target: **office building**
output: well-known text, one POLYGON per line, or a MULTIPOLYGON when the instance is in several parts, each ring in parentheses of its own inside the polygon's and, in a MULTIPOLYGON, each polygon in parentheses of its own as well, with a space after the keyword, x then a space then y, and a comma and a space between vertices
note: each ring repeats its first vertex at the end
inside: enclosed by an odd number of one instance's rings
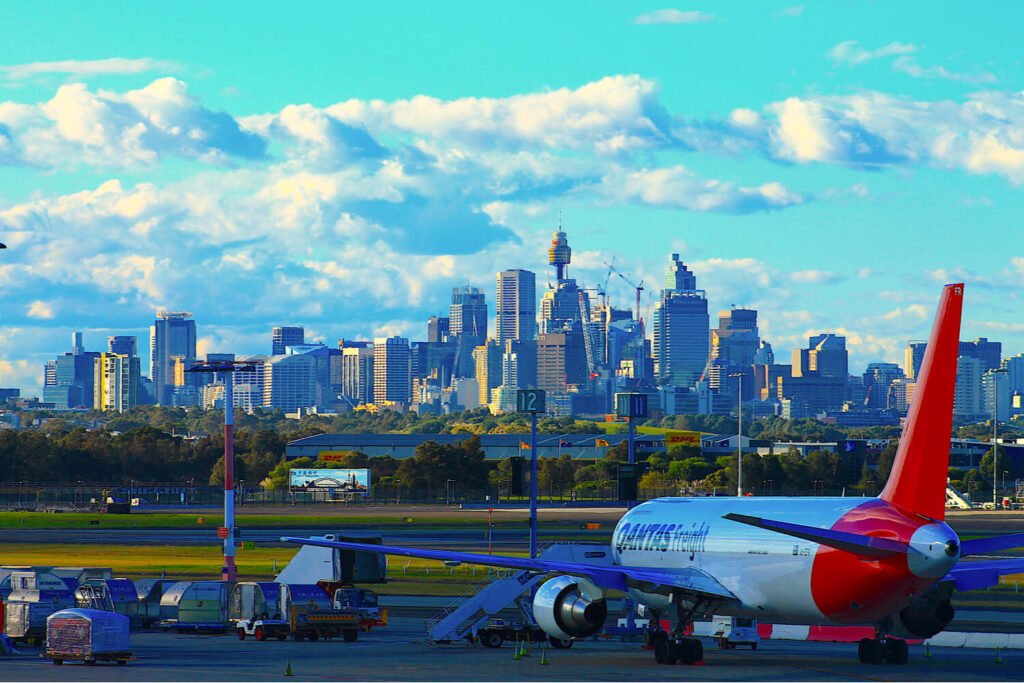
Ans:
POLYGON ((889 397, 889 388, 894 380, 904 378, 903 369, 895 363, 879 362, 869 363, 863 377, 867 395, 866 407, 870 410, 883 410, 888 407, 889 397))
POLYGON ((923 340, 913 340, 908 343, 905 353, 905 371, 907 379, 912 380, 916 380, 926 351, 927 342, 923 340))
POLYGON ((908 411, 913 399, 914 394, 916 387, 916 382, 907 378, 899 377, 891 381, 888 389, 887 402, 886 406, 888 410, 904 416, 908 411))
POLYGON ((1001 363, 1001 368, 1007 371, 1008 386, 1011 393, 1017 395, 1024 395, 1024 354, 1017 354, 1017 355, 1005 358, 1001 363))
POLYGON ((44 371, 43 401, 49 403, 53 403, 55 409, 91 408, 94 404, 95 382, 94 362, 101 354, 94 352, 85 352, 82 340, 82 333, 77 332, 72 334, 72 351, 47 362, 44 371))
POLYGON ((722 364, 732 366, 748 366, 755 364, 755 357, 760 347, 760 340, 757 325, 757 310, 736 308, 719 312, 719 327, 711 330, 711 358, 722 364))
POLYGON ((95 390, 93 407, 98 410, 124 412, 137 406, 140 381, 140 361, 138 357, 108 353, 101 353, 94 361, 94 380, 95 390))
POLYGON ((450 317, 441 317, 433 316, 428 319, 428 328, 427 341, 433 343, 440 343, 449 341, 450 327, 450 317))
POLYGON ((652 352, 653 358, 653 372, 659 384, 686 387, 693 386, 701 376, 709 362, 709 318, 706 292, 696 289, 696 278, 680 260, 678 254, 673 254, 665 279, 666 288, 662 290, 659 302, 655 305, 652 352))
POLYGON ((302 345, 305 343, 304 334, 304 328, 301 326, 277 326, 272 329, 272 348, 271 355, 275 356, 280 355, 284 355, 288 346, 302 345))
POLYGON ((534 340, 537 334, 537 316, 536 277, 533 272, 519 269, 511 269, 497 273, 496 326, 497 343, 502 344, 511 339, 534 340))
POLYGON ((374 343, 374 375, 373 379, 375 404, 382 406, 389 402, 407 405, 412 399, 412 378, 411 351, 408 339, 396 336, 375 338, 374 343))
POLYGON ((487 341, 488 315, 484 292, 479 288, 467 286, 453 288, 449 316, 449 339, 455 338, 456 347, 453 374, 458 377, 474 377, 475 367, 472 356, 473 349, 487 341))
POLYGON ((539 334, 537 345, 537 388, 552 392, 566 392, 570 385, 580 385, 585 383, 589 376, 582 333, 578 332, 539 334))
POLYGON ((991 342, 986 338, 978 338, 969 342, 959 342, 959 355, 980 359, 982 372, 1000 367, 1001 359, 1001 342, 991 342))
POLYGON ((183 356, 187 362, 192 363, 196 357, 196 328, 190 312, 168 312, 162 311, 157 314, 157 319, 151 327, 150 351, 151 373, 156 400, 159 405, 172 405, 171 396, 174 388, 171 362, 172 356, 183 356))
POLYGON ((138 356, 137 343, 137 336, 131 335, 117 335, 108 337, 108 352, 115 354, 133 356, 138 356))
POLYGON ((233 401, 234 406, 248 413, 252 413, 255 409, 264 407, 265 383, 265 377, 269 357, 265 355, 252 355, 248 356, 239 356, 237 360, 242 361, 248 361, 249 365, 240 365, 229 375, 232 383, 233 401))
POLYGON ((346 402, 353 407, 359 405, 373 403, 374 369, 374 350, 371 342, 357 342, 341 341, 342 363, 341 394, 346 402))
POLYGON ((316 406, 320 403, 320 386, 317 381, 317 361, 310 353, 295 353, 283 355, 271 356, 265 364, 263 379, 264 380, 263 407, 277 409, 287 412, 295 412, 301 409, 316 406))

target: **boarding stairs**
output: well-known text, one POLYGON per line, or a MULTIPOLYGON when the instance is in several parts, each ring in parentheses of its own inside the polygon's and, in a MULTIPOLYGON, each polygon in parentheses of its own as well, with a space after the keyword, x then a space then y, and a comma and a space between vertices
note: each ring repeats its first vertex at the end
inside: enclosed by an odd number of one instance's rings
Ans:
MULTIPOLYGON (((532 605, 532 589, 547 579, 547 573, 524 570, 490 569, 487 580, 472 588, 431 619, 426 620, 427 639, 433 643, 444 643, 457 641, 476 635, 476 631, 501 611, 513 605, 519 608, 526 623, 533 624, 532 605)), ((611 547, 586 544, 567 544, 561 543, 548 546, 537 559, 594 564, 611 564, 611 547)))
POLYGON ((112 597, 108 593, 104 586, 98 586, 91 584, 85 583, 78 586, 78 591, 81 596, 80 602, 85 602, 77 607, 113 612, 115 611, 112 597))
POLYGON ((974 505, 952 486, 947 483, 946 492, 946 508, 955 508, 968 510, 973 509, 974 505))

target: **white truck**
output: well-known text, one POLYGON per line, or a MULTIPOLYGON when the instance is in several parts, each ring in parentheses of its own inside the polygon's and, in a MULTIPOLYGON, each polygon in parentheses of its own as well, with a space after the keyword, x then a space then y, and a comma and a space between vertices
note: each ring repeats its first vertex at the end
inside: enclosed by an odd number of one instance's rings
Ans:
POLYGON ((752 618, 740 617, 716 616, 714 619, 712 637, 716 638, 720 649, 732 649, 740 645, 750 646, 752 650, 756 650, 761 639, 758 633, 757 620, 752 618))

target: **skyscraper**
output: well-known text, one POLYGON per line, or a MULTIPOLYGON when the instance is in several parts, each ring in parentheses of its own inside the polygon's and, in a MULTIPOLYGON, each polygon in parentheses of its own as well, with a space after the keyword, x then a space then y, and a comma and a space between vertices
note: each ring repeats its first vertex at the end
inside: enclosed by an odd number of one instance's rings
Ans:
POLYGON ((272 350, 271 355, 284 355, 286 352, 286 347, 294 345, 301 345, 305 343, 304 336, 304 328, 301 326, 278 326, 273 328, 272 333, 272 350))
POLYGON ((904 377, 904 372, 897 364, 885 362, 874 362, 869 364, 864 374, 864 384, 868 391, 867 400, 867 408, 880 411, 888 406, 889 389, 893 381, 904 377))
POLYGON ((537 325, 536 277, 533 272, 519 269, 500 271, 497 275, 496 322, 498 344, 502 344, 511 339, 520 339, 531 340, 536 338, 537 325))
POLYGON ((571 250, 568 245, 566 233, 562 232, 559 224, 559 231, 554 234, 549 253, 549 263, 556 268, 556 284, 545 292, 541 301, 540 324, 539 333, 559 333, 571 330, 581 331, 583 322, 589 321, 589 300, 585 292, 580 291, 575 279, 566 278, 566 269, 571 261, 571 250))
POLYGON ((44 378, 43 397, 46 402, 53 402, 56 409, 71 409, 81 407, 92 407, 94 402, 95 380, 94 362, 101 354, 94 352, 85 352, 80 331, 72 335, 73 350, 46 363, 44 378))
POLYGON ((719 328, 711 330, 711 357, 723 364, 733 366, 746 366, 754 364, 756 354, 760 346, 760 342, 757 325, 757 311, 750 309, 732 309, 719 312, 719 328))
POLYGON ((433 316, 428 319, 428 327, 427 342, 437 343, 447 342, 450 334, 450 318, 446 317, 441 317, 433 316))
POLYGON ((570 384, 584 384, 588 378, 588 370, 582 333, 578 332, 541 334, 538 338, 537 351, 537 388, 553 392, 565 392, 570 384))
POLYGON ((342 351, 342 395, 354 405, 366 404, 374 402, 374 348, 370 342, 343 342, 342 351))
POLYGON ((959 355, 980 359, 982 372, 1000 367, 1001 358, 1001 342, 991 342, 986 338, 978 338, 970 342, 959 342, 959 355))
POLYGON ((319 403, 316 359, 310 353, 297 353, 288 355, 273 356, 267 361, 264 374, 263 403, 265 407, 291 412, 314 406, 319 403))
POLYGON ((958 356, 953 411, 954 415, 968 417, 977 416, 982 412, 981 391, 981 381, 984 370, 983 361, 976 356, 958 356))
POLYGON ((709 360, 709 317, 705 291, 696 289, 696 278, 680 260, 678 254, 672 254, 660 299, 654 308, 653 352, 655 377, 659 383, 684 387, 692 386, 700 377, 709 360))
POLYGON ((108 337, 108 352, 121 355, 138 356, 137 345, 137 337, 133 335, 119 335, 108 337))
POLYGON ((409 403, 412 397, 412 380, 411 353, 408 339, 396 336, 388 337, 374 338, 374 403, 380 405, 388 402, 409 403))
POLYGON ((183 356, 186 362, 190 364, 196 360, 196 328, 190 312, 172 312, 160 311, 151 329, 150 347, 151 373, 156 401, 162 405, 172 405, 173 379, 171 360, 172 356, 183 356))
POLYGON ((456 343, 456 353, 453 371, 455 377, 474 377, 475 367, 472 357, 473 350, 487 339, 488 317, 485 295, 481 289, 467 285, 454 288, 449 311, 449 330, 456 343))
POLYGON ((476 369, 475 374, 479 388, 480 404, 487 404, 490 400, 490 390, 501 385, 502 381, 502 347, 496 340, 488 339, 484 344, 475 348, 473 354, 476 369))

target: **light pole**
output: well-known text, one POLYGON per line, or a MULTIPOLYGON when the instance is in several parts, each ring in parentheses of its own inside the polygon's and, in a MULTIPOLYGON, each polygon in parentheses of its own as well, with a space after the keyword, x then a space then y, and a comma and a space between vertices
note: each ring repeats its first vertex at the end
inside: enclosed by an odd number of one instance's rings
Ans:
POLYGON ((998 508, 997 490, 998 456, 997 434, 998 416, 998 373, 1005 373, 1008 371, 1002 368, 992 369, 993 405, 993 467, 992 471, 993 477, 993 510, 998 508))
POLYGON ((742 470, 742 380, 745 373, 731 373, 727 377, 735 377, 738 381, 738 411, 737 415, 738 421, 738 456, 737 479, 737 497, 743 497, 742 470))
POLYGON ((235 555, 235 493, 234 489, 233 414, 233 386, 231 373, 239 368, 251 370, 257 365, 258 361, 206 361, 189 367, 185 372, 224 372, 225 389, 224 410, 225 419, 224 424, 224 526, 218 530, 218 536, 223 538, 224 563, 221 572, 223 581, 235 581, 237 577, 237 570, 234 559, 235 555))

